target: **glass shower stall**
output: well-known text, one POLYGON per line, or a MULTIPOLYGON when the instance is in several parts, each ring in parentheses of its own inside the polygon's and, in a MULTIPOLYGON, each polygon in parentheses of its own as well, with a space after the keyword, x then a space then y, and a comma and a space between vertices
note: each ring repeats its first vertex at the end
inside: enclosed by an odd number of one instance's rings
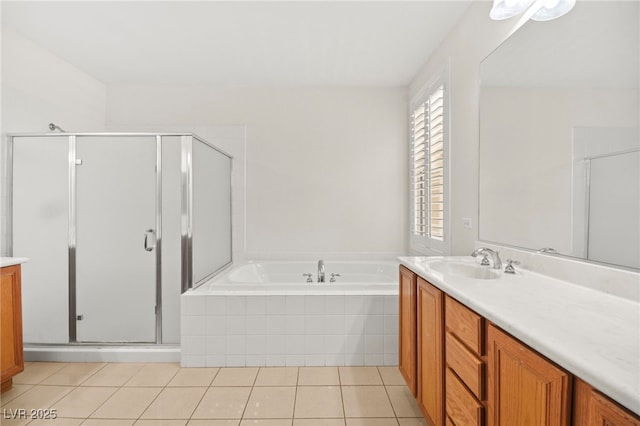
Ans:
POLYGON ((178 344, 180 337, 180 293, 204 282, 232 262, 231 156, 194 134, 106 133, 9 134, 7 147, 8 187, 8 254, 31 259, 23 267, 23 322, 25 343, 46 344, 178 344))

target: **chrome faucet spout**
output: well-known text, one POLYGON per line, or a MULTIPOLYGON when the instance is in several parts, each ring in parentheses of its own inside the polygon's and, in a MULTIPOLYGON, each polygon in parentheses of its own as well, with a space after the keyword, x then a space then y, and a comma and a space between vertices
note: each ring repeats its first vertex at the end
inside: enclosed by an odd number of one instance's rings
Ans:
POLYGON ((483 248, 479 248, 475 250, 470 254, 473 257, 477 257, 479 255, 483 254, 484 251, 488 249, 483 248))
POLYGON ((325 282, 325 267, 324 262, 323 260, 319 260, 318 263, 318 267, 317 282, 325 282))
POLYGON ((497 251, 491 250, 493 249, 482 247, 484 248, 479 248, 473 251, 471 254, 472 257, 476 257, 479 255, 487 255, 491 257, 493 264, 493 269, 500 269, 502 266, 502 262, 497 251))

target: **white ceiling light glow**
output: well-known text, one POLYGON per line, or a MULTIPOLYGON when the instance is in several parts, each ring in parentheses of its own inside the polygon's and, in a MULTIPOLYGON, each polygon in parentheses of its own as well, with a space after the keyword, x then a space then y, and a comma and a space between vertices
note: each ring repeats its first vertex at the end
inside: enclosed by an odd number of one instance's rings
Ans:
POLYGON ((533 4, 534 0, 494 0, 492 8, 490 12, 490 17, 495 20, 502 20, 510 18, 519 14, 523 12, 529 8, 533 4))
POLYGON ((576 0, 494 0, 490 15, 491 19, 496 20, 504 20, 520 14, 528 10, 537 11, 532 15, 531 19, 537 21, 547 21, 555 19, 562 16, 571 10, 575 6, 576 0))
POLYGON ((542 6, 531 18, 532 20, 539 21, 547 21, 555 19, 560 17, 567 13, 575 6, 576 0, 548 0, 543 2, 542 6))

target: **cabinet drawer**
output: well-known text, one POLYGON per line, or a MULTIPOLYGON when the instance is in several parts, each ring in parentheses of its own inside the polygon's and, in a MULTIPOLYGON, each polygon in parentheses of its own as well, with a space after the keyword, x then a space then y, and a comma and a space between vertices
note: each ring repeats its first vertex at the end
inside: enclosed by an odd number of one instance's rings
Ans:
POLYGON ((451 333, 446 333, 446 363, 459 377, 480 401, 484 398, 484 363, 476 355, 463 345, 451 333))
POLYGON ((465 387, 455 374, 448 368, 446 370, 446 414, 456 426, 481 426, 483 417, 483 406, 465 387))
POLYGON ((447 329, 453 334, 463 343, 471 349, 476 355, 480 356, 484 354, 483 337, 483 333, 484 321, 482 317, 450 297, 447 296, 445 300, 445 324, 447 329))

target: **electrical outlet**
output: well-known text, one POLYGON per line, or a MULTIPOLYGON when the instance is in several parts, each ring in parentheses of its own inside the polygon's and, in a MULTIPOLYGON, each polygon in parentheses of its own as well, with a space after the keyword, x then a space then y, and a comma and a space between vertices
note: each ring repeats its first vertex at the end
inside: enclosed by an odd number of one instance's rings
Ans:
POLYGON ((462 224, 464 228, 468 229, 472 229, 472 219, 470 218, 462 218, 462 224))

